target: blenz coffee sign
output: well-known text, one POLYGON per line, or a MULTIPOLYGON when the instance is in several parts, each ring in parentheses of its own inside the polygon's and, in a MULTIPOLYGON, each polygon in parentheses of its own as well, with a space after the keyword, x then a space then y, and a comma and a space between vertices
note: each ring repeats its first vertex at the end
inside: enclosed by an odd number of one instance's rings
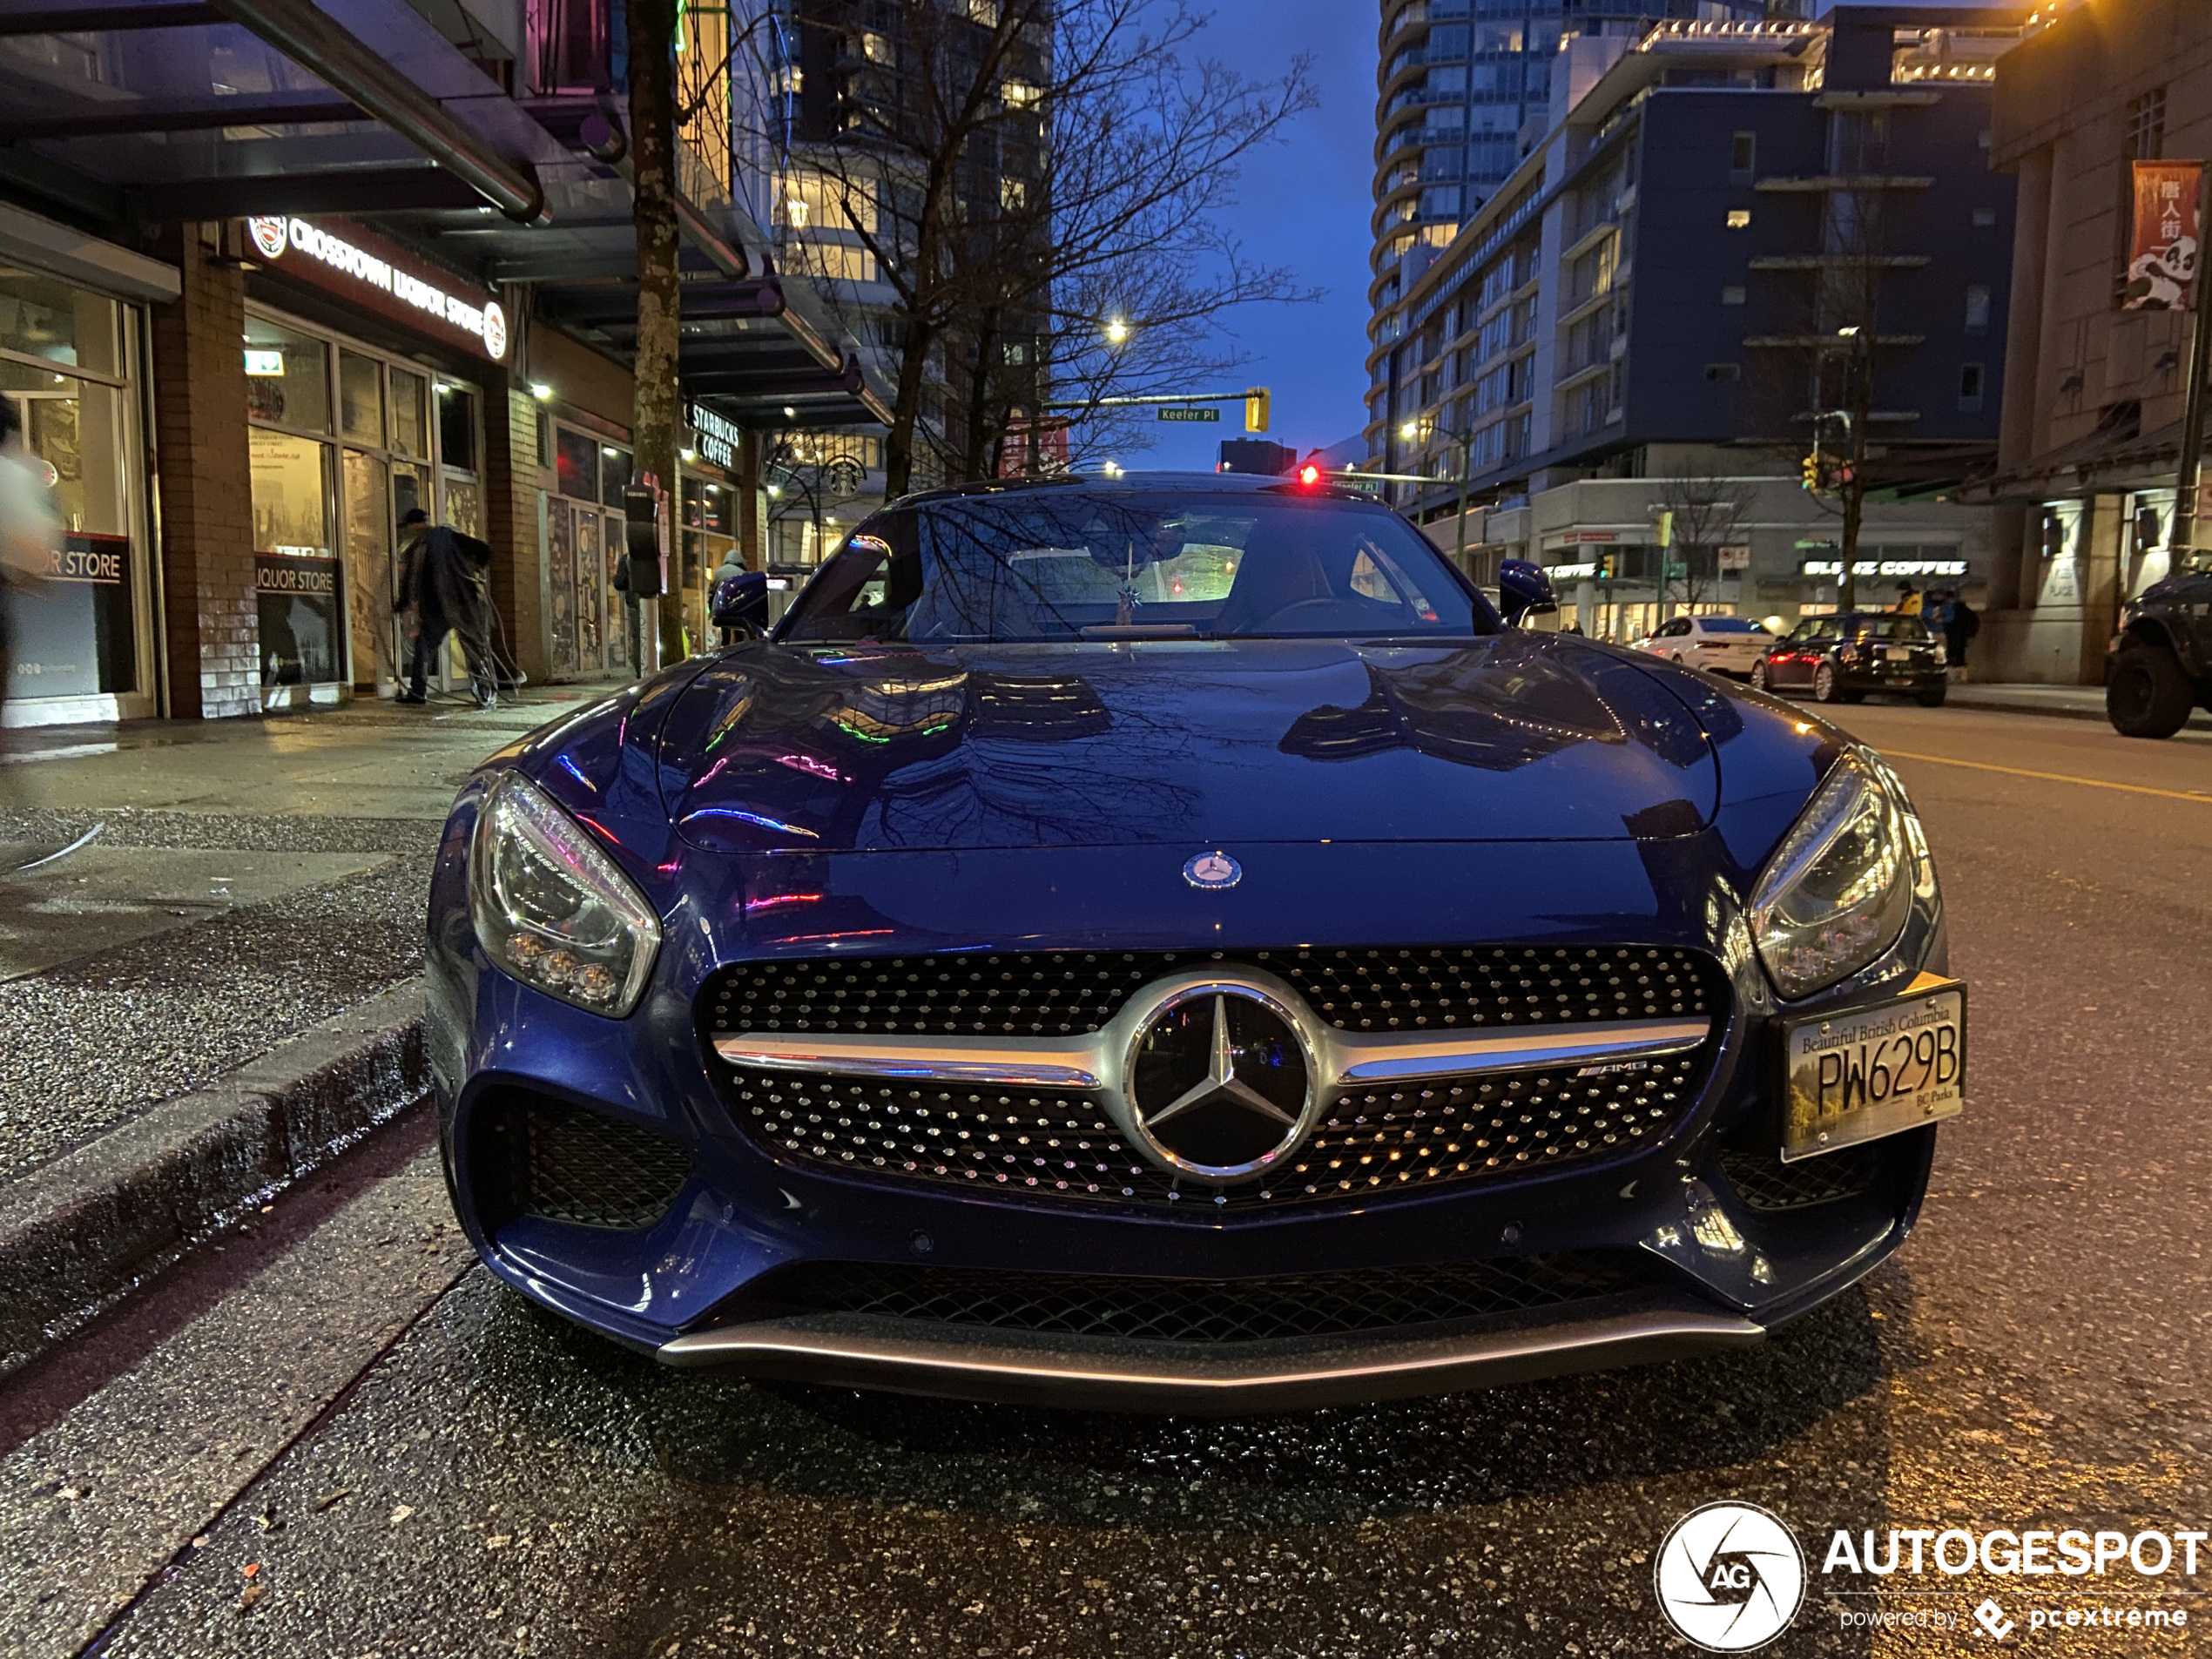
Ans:
POLYGON ((504 361, 509 341, 508 321, 501 304, 489 295, 467 296, 455 292, 459 281, 372 233, 347 225, 342 237, 300 217, 259 216, 246 221, 255 249, 270 266, 348 299, 392 320, 435 335, 455 338, 496 361, 504 361))

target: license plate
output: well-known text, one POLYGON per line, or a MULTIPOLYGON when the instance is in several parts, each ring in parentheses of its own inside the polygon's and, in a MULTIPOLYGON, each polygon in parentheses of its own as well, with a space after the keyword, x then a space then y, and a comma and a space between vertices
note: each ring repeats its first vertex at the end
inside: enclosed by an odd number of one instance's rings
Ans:
POLYGON ((1886 659, 1894 663, 1908 662, 1911 658, 1911 648, 1907 647, 1891 646, 1884 648, 1886 659))
POLYGON ((1906 995, 1876 1005, 1783 1022, 1786 1072, 1783 1161, 1811 1157, 1949 1118, 1963 1110, 1966 986, 1961 982, 1924 975, 1906 995))

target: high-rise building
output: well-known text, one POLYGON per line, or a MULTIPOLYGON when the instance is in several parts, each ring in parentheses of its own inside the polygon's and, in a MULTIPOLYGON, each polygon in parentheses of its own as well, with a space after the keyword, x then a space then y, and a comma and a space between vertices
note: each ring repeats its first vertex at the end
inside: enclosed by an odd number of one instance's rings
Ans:
POLYGON ((1554 62, 1563 42, 1578 36, 1641 37, 1656 19, 1672 18, 1716 23, 1797 15, 1797 0, 1382 0, 1375 158, 1371 338, 1379 343, 1390 335, 1399 302, 1425 266, 1512 172, 1547 127, 1554 62))
POLYGON ((1861 602, 1907 580, 1979 589, 1991 570, 1992 511, 1945 500, 1993 460, 2003 382, 2014 180, 1989 170, 1993 64, 2020 37, 2022 14, 1994 7, 1839 5, 1816 22, 1659 23, 1638 37, 1578 37, 1559 55, 1547 133, 1407 288, 1374 357, 1368 453, 1384 471, 1434 481, 1390 485, 1393 497, 1482 575, 1507 556, 1546 563, 1588 631, 1634 637, 1685 604, 1786 618, 1838 604, 1841 526, 1832 489, 1800 486, 1806 460, 1855 448, 1877 487, 1853 559, 1861 602), (1674 544, 1689 518, 1703 519, 1692 556, 1674 544))

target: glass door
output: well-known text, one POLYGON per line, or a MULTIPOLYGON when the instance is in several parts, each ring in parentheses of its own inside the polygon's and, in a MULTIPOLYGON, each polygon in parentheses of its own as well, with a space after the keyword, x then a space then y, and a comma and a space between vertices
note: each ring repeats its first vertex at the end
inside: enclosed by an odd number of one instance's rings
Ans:
POLYGON ((397 681, 401 666, 395 660, 389 597, 394 590, 392 487, 386 463, 375 455, 349 448, 343 455, 343 496, 346 516, 345 589, 347 600, 351 680, 358 691, 374 696, 381 684, 397 681))
POLYGON ((578 673, 578 634, 576 599, 577 589, 576 525, 581 514, 567 502, 556 501, 550 506, 548 529, 549 590, 552 657, 556 675, 571 678, 578 673))
POLYGON ((579 509, 577 514, 575 561, 577 651, 578 674, 596 678, 601 671, 605 656, 604 583, 601 573, 601 517, 597 512, 579 509))

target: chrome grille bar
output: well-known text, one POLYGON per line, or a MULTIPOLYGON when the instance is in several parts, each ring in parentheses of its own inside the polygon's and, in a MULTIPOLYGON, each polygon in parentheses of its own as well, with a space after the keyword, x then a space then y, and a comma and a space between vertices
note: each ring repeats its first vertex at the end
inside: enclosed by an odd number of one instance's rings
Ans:
MULTIPOLYGON (((1130 1035, 1117 1029, 1118 1021, 1100 1031, 1062 1038, 970 1038, 885 1033, 810 1037, 803 1034, 748 1032, 718 1037, 714 1046, 723 1060, 738 1068, 893 1080, 1090 1090, 1106 1087, 1116 1074, 1130 1035)), ((1485 1034, 1422 1032, 1352 1035, 1325 1028, 1314 1033, 1324 1087, 1368 1086, 1642 1059, 1688 1052, 1709 1039, 1713 1022, 1698 1020, 1617 1022, 1485 1034)))

